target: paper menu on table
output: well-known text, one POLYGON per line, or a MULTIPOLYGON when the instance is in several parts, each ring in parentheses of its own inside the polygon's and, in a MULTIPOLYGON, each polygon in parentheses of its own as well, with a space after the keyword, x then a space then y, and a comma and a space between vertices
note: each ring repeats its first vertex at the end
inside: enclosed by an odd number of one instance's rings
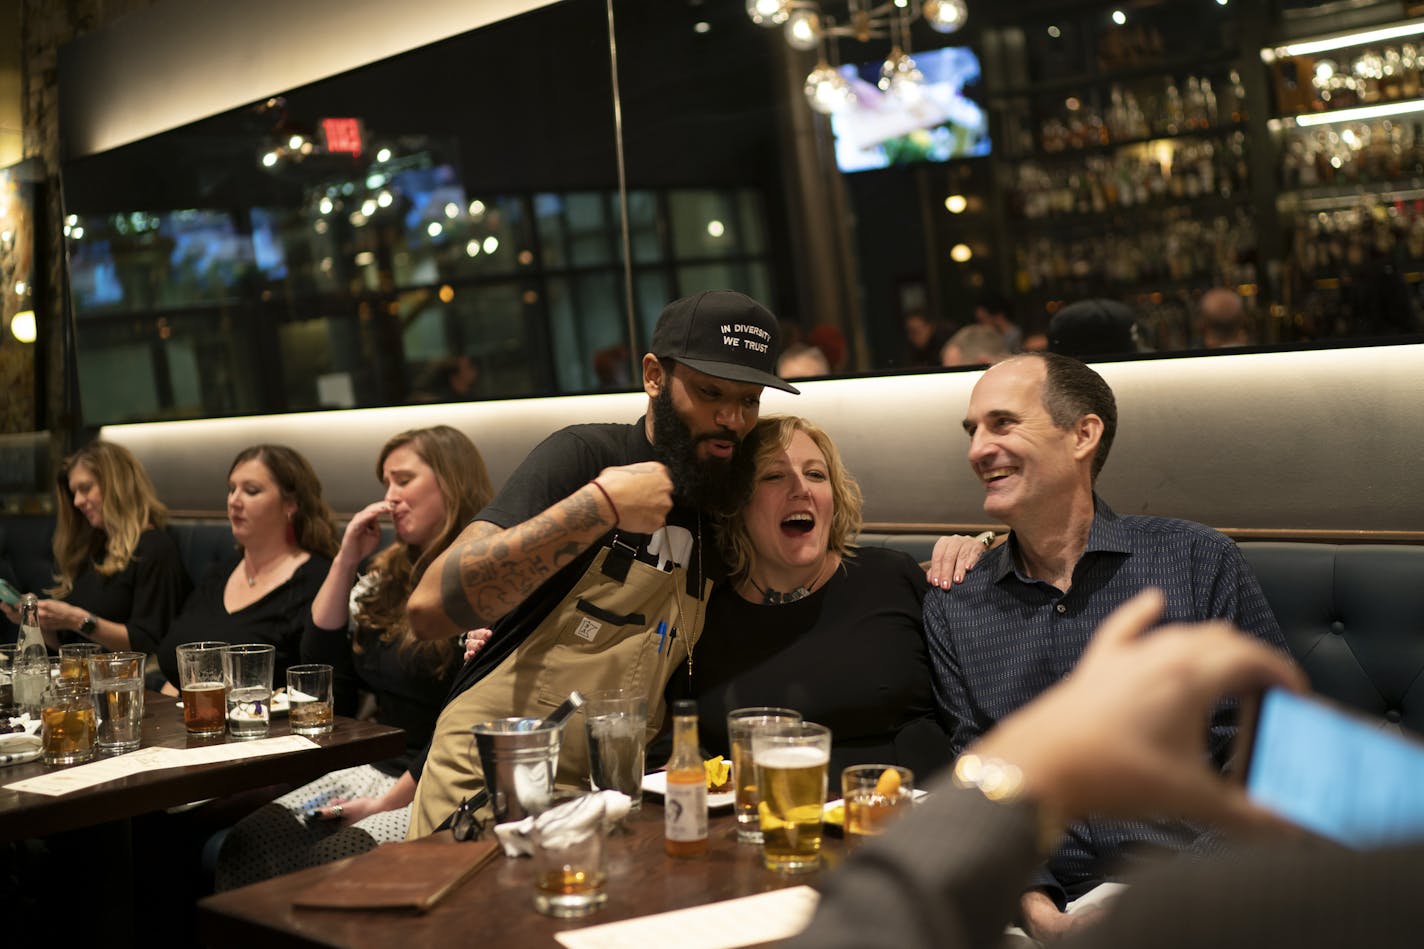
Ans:
POLYGON ((151 747, 3 785, 4 789, 57 796, 148 771, 205 764, 300 751, 320 747, 304 736, 289 735, 280 737, 214 745, 207 747, 180 749, 151 747))
POLYGON ((555 933, 555 939, 568 949, 642 949, 650 945, 676 945, 681 949, 729 949, 786 939, 802 931, 810 921, 820 896, 808 886, 798 886, 736 899, 579 929, 555 933))

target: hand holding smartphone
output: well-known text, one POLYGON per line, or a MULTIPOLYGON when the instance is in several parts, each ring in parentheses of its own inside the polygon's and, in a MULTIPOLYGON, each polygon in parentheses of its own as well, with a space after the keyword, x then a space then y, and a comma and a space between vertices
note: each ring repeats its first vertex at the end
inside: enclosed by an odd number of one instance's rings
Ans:
POLYGON ((0 577, 0 600, 9 606, 18 608, 22 598, 20 593, 12 584, 0 577))
POLYGON ((1244 743, 1238 757, 1248 793, 1256 802, 1305 829, 1350 847, 1361 849, 1399 844, 1424 837, 1424 742, 1384 730, 1379 724, 1328 702, 1272 688, 1263 694, 1254 715, 1248 705, 1238 739, 1244 743))

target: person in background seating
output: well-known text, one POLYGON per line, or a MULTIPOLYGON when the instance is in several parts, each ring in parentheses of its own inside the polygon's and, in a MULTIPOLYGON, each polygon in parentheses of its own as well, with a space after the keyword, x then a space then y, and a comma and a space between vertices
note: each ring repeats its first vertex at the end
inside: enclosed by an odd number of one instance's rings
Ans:
MULTIPOLYGON (((127 448, 97 439, 66 459, 56 475, 57 525, 53 542, 56 582, 39 605, 40 626, 49 646, 90 640, 111 651, 133 650, 151 653, 157 649, 190 589, 190 581, 182 565, 176 545, 166 530, 167 509, 158 499, 146 471, 127 448)), ((2 608, 10 621, 19 623, 19 611, 6 605, 2 608)))
MULTIPOLYGON (((952 743, 957 754, 1008 715, 1067 674, 1079 658, 1095 627, 1115 608, 1148 585, 1165 590, 1167 622, 1225 619, 1287 655, 1283 634, 1242 554, 1228 538, 1199 524, 1156 517, 1116 515, 1095 492, 1095 482, 1106 461, 1118 425, 1115 399, 1105 380, 1081 362, 1055 353, 1018 356, 988 369, 974 387, 963 425, 969 439, 968 461, 985 488, 984 512, 1012 527, 1006 543, 993 549, 951 590, 932 590, 925 600, 925 625, 939 702, 952 727, 952 743)), ((1178 822, 1122 822, 1091 818, 1073 825, 1023 896, 1022 915, 1031 936, 1048 939, 1089 917, 1065 914, 1065 906, 1121 871, 1128 854, 1165 853, 1197 846, 1203 829, 1178 822)), ((1234 709, 1223 708, 1211 722, 1210 749, 1219 766, 1225 764, 1234 730, 1234 709)), ((942 541, 935 560, 953 550, 942 541)))
POLYGON ((336 699, 338 714, 354 714, 358 687, 375 697, 374 720, 406 730, 408 752, 395 759, 333 772, 290 793, 246 817, 226 836, 218 856, 215 887, 221 891, 366 850, 376 844, 405 839, 416 783, 408 768, 431 737, 440 710, 462 660, 461 643, 455 639, 421 641, 412 635, 405 614, 405 600, 428 566, 490 500, 494 491, 478 448, 462 433, 444 425, 397 434, 382 447, 375 469, 386 495, 358 512, 348 524, 340 548, 311 607, 303 644, 303 659, 330 656, 333 645, 352 654, 338 669, 336 699), (393 523, 396 540, 377 554, 383 517, 393 523))
POLYGON ((286 669, 299 661, 302 635, 310 605, 326 575, 338 546, 331 511, 322 497, 321 484, 307 459, 290 447, 264 444, 243 449, 231 464, 227 485, 227 511, 237 551, 208 571, 188 599, 158 651, 160 667, 166 680, 162 689, 177 695, 178 676, 176 647, 184 643, 212 640, 234 643, 266 643, 276 646, 274 688, 285 688, 286 669))

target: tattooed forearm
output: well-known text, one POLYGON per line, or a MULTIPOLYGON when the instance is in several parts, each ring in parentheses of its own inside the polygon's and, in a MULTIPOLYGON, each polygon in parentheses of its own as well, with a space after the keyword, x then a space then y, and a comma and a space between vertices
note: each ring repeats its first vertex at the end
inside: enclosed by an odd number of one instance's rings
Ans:
POLYGON ((442 584, 442 601, 451 620, 458 624, 473 617, 479 620, 473 625, 490 625, 517 605, 559 569, 568 564, 613 526, 612 520, 601 513, 597 501, 581 490, 527 521, 506 530, 491 533, 449 551, 445 574, 453 578, 449 585, 442 584), (452 597, 461 599, 468 609, 457 617, 449 602, 452 597))

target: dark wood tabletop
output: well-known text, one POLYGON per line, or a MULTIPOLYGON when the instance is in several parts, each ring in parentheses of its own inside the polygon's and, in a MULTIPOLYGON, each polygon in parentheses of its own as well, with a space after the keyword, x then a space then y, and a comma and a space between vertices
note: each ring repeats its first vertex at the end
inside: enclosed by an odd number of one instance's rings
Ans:
MULTIPOLYGON (((319 747, 301 752, 147 772, 59 796, 49 796, 0 788, 0 842, 76 829, 201 800, 280 783, 308 781, 328 772, 396 756, 406 751, 404 731, 389 726, 337 717, 331 734, 312 738, 319 747)), ((201 739, 188 737, 176 699, 150 692, 146 694, 141 747, 191 748, 223 743, 227 738, 201 739)), ((62 766, 48 766, 39 761, 0 767, 0 785, 56 771, 62 766)), ((285 717, 275 717, 271 724, 271 738, 291 734, 285 717)))
POLYGON ((805 884, 815 885, 827 867, 838 863, 844 854, 843 840, 824 837, 822 871, 784 877, 763 868, 760 846, 737 842, 732 816, 712 816, 708 854, 702 858, 678 859, 666 856, 663 849, 663 809, 652 800, 626 820, 626 830, 611 833, 606 844, 607 904, 593 915, 566 921, 543 916, 532 907, 533 879, 530 860, 498 856, 450 892, 428 913, 310 909, 293 907, 293 894, 340 871, 344 862, 306 870, 204 899, 199 905, 199 927, 205 947, 340 947, 382 949, 396 944, 423 948, 479 946, 483 949, 558 947, 553 933, 805 884))

